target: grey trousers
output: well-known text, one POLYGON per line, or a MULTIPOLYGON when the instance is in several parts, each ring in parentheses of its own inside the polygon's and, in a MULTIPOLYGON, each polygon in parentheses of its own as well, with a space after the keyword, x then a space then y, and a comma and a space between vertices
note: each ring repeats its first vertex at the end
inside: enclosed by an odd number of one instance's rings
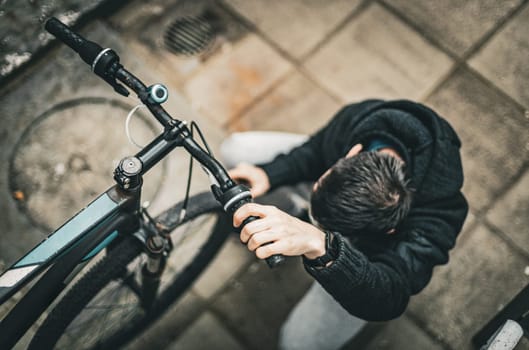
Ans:
MULTIPOLYGON (((292 310, 281 329, 278 347, 283 350, 332 350, 339 349, 355 336, 366 325, 365 321, 351 315, 336 302, 318 283, 314 282, 308 291, 292 310)), ((225 140, 221 146, 220 152, 226 166, 230 168, 241 162, 254 163, 263 163, 271 160, 280 153, 286 152, 302 143, 309 138, 305 135, 275 132, 246 132, 233 134, 225 140)))

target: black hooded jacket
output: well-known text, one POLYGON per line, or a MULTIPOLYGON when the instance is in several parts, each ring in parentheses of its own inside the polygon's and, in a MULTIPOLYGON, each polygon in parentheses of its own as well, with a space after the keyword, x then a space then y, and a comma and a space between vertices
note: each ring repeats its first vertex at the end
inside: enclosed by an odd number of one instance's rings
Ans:
POLYGON ((339 251, 338 257, 329 267, 319 269, 305 266, 306 270, 351 314, 369 321, 383 321, 397 317, 403 313, 409 301, 410 296, 422 290, 430 280, 434 266, 447 263, 449 250, 453 247, 468 212, 468 205, 460 190, 464 181, 459 149, 461 145, 459 138, 447 122, 430 109, 420 104, 405 100, 395 101, 368 100, 364 102, 349 105, 338 112, 332 120, 305 143, 286 154, 279 155, 272 162, 261 165, 269 177, 272 188, 281 185, 316 180, 340 158, 344 157, 351 147, 358 143, 365 144, 378 136, 391 140, 406 163, 414 192, 412 207, 407 217, 397 228, 396 234, 374 239, 362 239, 351 245, 338 233, 339 251))

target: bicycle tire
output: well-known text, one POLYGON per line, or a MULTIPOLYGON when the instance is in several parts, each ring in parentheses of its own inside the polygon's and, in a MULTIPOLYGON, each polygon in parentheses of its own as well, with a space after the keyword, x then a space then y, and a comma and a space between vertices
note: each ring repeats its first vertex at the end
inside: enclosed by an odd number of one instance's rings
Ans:
MULTIPOLYGON (((82 348, 93 349, 114 349, 131 340, 162 314, 170 305, 184 293, 214 257, 226 239, 231 225, 226 215, 210 193, 202 193, 190 198, 186 215, 182 223, 178 223, 178 213, 183 203, 178 203, 158 216, 156 220, 173 231, 203 220, 206 216, 213 224, 198 247, 189 257, 188 263, 177 271, 172 271, 173 267, 167 265, 162 278, 166 278, 173 274, 163 286, 151 307, 147 311, 141 308, 139 299, 124 280, 137 277, 136 267, 141 266, 142 254, 141 244, 131 236, 127 236, 113 248, 69 289, 51 311, 33 338, 28 349, 44 349, 59 348, 78 349, 82 348), (121 299, 117 299, 118 292, 127 292, 138 299, 131 306, 130 310, 133 316, 125 318, 121 311, 126 311, 121 299), (104 322, 100 313, 108 309, 107 316, 118 322, 104 322), (116 310, 108 308, 111 298, 116 298, 116 310), (111 323, 113 328, 118 323, 114 330, 109 328, 111 323), (112 310, 117 312, 111 316, 112 310), (93 327, 100 328, 94 331, 93 327)), ((178 249, 176 245, 170 256, 174 256, 178 249)))

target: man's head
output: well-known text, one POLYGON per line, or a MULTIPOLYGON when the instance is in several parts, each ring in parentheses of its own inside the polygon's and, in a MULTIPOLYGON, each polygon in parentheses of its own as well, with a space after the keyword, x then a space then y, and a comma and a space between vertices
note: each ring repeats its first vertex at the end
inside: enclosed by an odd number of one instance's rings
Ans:
POLYGON ((366 152, 358 153, 358 151, 345 158, 340 159, 318 182, 311 199, 311 207, 312 215, 323 228, 339 232, 346 235, 354 234, 385 233, 390 233, 407 214, 411 205, 411 193, 405 171, 405 163, 396 156, 383 152, 366 152))

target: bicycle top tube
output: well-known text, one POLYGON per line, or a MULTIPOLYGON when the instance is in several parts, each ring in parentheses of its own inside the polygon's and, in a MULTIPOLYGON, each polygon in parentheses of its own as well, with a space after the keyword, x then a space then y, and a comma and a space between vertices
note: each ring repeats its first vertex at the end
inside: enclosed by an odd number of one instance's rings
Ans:
POLYGON ((118 187, 114 186, 98 197, 59 228, 49 235, 40 243, 0 275, 0 305, 24 285, 56 260, 62 254, 81 240, 90 236, 91 232, 104 226, 118 217, 122 212, 133 211, 139 200, 138 195, 119 192, 118 187))

